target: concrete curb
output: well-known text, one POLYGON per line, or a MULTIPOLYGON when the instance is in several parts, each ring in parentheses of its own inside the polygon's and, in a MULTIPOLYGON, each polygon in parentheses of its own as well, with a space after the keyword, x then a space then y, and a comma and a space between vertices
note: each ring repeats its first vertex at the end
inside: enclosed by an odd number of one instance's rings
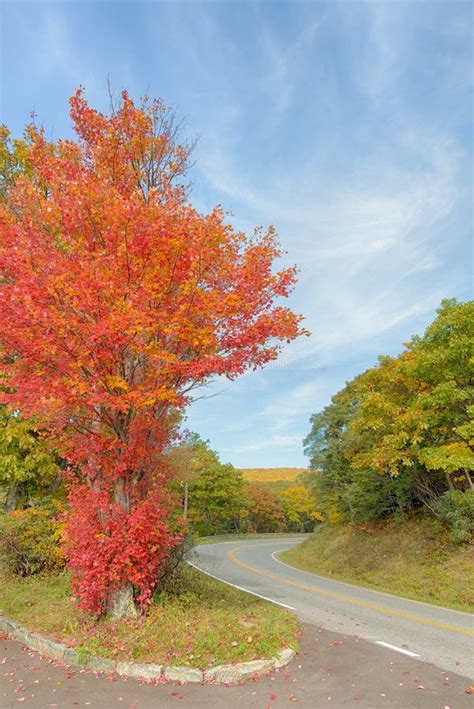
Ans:
POLYGON ((32 633, 4 615, 0 615, 0 630, 45 657, 95 671, 108 672, 113 672, 122 676, 148 680, 153 679, 184 683, 191 682, 198 683, 235 684, 285 666, 295 657, 296 653, 293 649, 289 648, 284 649, 275 657, 268 660, 259 660, 234 664, 221 665, 205 670, 201 670, 185 666, 170 666, 164 667, 154 664, 143 664, 119 661, 93 656, 85 660, 77 650, 37 634, 32 633))

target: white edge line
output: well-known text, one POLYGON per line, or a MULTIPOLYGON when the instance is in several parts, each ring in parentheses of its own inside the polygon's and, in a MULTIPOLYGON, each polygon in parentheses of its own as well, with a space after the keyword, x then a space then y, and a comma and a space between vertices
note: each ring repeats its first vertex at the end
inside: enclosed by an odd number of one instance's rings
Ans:
POLYGON ((250 594, 258 597, 262 599, 290 610, 295 611, 296 609, 291 606, 267 597, 234 584, 223 579, 204 570, 192 562, 188 560, 187 561, 188 564, 200 572, 208 576, 232 587, 250 594))
POLYGON ((376 645, 377 644, 396 651, 403 654, 407 655, 411 657, 420 657, 420 655, 405 649, 391 644, 383 641, 376 641, 376 645))
POLYGON ((271 555, 274 561, 293 570, 299 571, 303 573, 323 580, 332 582, 359 590, 381 595, 415 604, 422 605, 430 609, 446 611, 450 613, 456 613, 467 617, 472 618, 472 614, 468 612, 445 607, 440 605, 423 602, 403 596, 381 591, 339 580, 329 576, 325 576, 304 570, 296 566, 293 566, 282 561, 274 555, 293 548, 294 547, 289 547, 286 549, 276 549, 271 555))

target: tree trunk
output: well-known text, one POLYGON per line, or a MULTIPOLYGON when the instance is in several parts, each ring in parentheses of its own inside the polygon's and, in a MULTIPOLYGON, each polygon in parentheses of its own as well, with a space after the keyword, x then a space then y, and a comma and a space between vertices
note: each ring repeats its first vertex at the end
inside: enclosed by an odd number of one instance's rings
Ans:
POLYGON ((53 495, 59 490, 62 480, 60 475, 57 475, 47 488, 47 493, 53 495))
POLYGON ((20 495, 20 485, 17 483, 13 483, 8 489, 7 495, 4 506, 5 512, 10 512, 16 509, 17 507, 20 495))
POLYGON ((108 610, 113 619, 136 618, 138 614, 134 599, 132 584, 128 582, 125 586, 111 593, 109 597, 108 610))
MULTIPOLYGON (((117 589, 109 593, 107 608, 110 615, 115 619, 132 618, 136 618, 138 614, 134 599, 134 591, 133 586, 130 582, 126 582, 123 587, 117 589)), ((128 494, 126 490, 126 481, 120 478, 116 483, 114 491, 114 502, 122 507, 128 514, 130 510, 130 503, 128 494)))
POLYGON ((183 516, 186 521, 188 514, 189 492, 189 484, 188 480, 184 480, 184 503, 183 516))
POLYGON ((471 477, 470 472, 468 469, 464 469, 464 473, 467 480, 468 485, 471 490, 473 490, 474 489, 474 485, 471 477))

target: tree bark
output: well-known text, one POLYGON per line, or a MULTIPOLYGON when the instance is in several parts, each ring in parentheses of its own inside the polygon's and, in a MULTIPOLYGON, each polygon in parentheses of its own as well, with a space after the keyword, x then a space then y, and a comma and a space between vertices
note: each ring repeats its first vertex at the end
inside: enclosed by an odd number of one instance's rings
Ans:
POLYGON ((187 519, 188 515, 189 493, 189 484, 188 480, 184 480, 184 503, 183 516, 185 520, 187 519))
MULTIPOLYGON (((123 586, 109 593, 107 608, 110 615, 115 619, 136 618, 138 614, 136 605, 134 599, 134 591, 133 586, 130 582, 126 582, 123 586)), ((130 510, 130 503, 128 494, 126 488, 126 482, 123 478, 116 481, 114 492, 114 502, 122 507, 128 514, 130 510)))
POLYGON ((133 587, 131 583, 127 582, 126 585, 110 593, 108 605, 109 614, 115 619, 136 618, 138 614, 134 599, 133 591, 133 587))
POLYGON ((450 490, 454 490, 454 486, 449 472, 446 472, 446 477, 448 484, 450 490))
POLYGON ((4 506, 5 512, 10 512, 16 509, 17 507, 20 495, 20 485, 17 483, 13 483, 8 489, 7 495, 4 506))
POLYGON ((471 477, 470 472, 468 469, 464 469, 464 473, 467 480, 468 485, 471 490, 473 490, 474 489, 474 485, 471 477))

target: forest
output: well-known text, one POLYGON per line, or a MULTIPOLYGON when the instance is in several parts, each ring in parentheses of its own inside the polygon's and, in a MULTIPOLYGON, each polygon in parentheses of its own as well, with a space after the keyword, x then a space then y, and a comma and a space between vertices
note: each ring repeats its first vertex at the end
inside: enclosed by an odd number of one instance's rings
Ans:
POLYGON ((452 300, 444 300, 437 312, 437 316, 422 336, 412 337, 398 357, 382 356, 376 365, 348 382, 325 409, 311 417, 311 429, 304 442, 306 452, 310 459, 311 471, 305 478, 319 512, 329 524, 348 523, 366 523, 396 515, 424 510, 448 525, 452 538, 458 541, 469 541, 474 523, 474 497, 472 473, 474 466, 474 351, 474 301, 462 303, 452 300))

